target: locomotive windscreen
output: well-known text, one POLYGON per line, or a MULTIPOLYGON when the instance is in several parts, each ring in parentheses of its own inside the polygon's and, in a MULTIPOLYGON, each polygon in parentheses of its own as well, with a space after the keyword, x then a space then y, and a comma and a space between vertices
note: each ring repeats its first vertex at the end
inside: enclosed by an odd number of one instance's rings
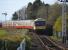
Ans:
POLYGON ((44 26, 46 24, 45 21, 35 21, 35 26, 44 26))

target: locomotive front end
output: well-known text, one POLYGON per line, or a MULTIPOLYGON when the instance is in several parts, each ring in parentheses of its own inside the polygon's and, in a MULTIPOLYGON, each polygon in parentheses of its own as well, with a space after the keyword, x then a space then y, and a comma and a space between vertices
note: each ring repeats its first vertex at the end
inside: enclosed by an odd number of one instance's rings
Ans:
POLYGON ((37 34, 43 35, 45 32, 46 27, 46 23, 45 19, 39 18, 35 20, 34 23, 35 24, 34 29, 37 34))

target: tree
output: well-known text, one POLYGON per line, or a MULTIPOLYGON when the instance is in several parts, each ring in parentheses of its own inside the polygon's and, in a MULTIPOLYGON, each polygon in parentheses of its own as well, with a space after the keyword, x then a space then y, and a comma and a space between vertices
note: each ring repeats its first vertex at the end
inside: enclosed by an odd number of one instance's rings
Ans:
POLYGON ((12 20, 17 20, 18 18, 18 16, 16 12, 13 14, 12 20))
POLYGON ((47 19, 47 17, 49 13, 49 4, 44 4, 43 2, 43 5, 39 7, 37 14, 37 16, 43 18, 47 19))
MULTIPOLYGON (((58 32, 61 32, 62 30, 62 16, 58 17, 54 25, 54 30, 58 32)), ((68 15, 66 15, 66 22, 68 21, 68 15)), ((68 23, 67 23, 66 23, 67 25, 66 29, 67 28, 68 30, 68 23)))
POLYGON ((37 17, 38 19, 37 14, 40 6, 42 6, 42 2, 39 0, 35 0, 32 6, 32 18, 36 19, 37 17))
POLYGON ((61 18, 62 19, 60 16, 58 19, 57 17, 57 19, 54 26, 54 30, 58 32, 61 32, 62 24, 61 18))
POLYGON ((35 10, 39 8, 39 6, 41 6, 45 5, 43 1, 43 4, 41 0, 36 0, 32 3, 34 4, 32 5, 34 10, 35 10))
POLYGON ((29 1, 28 6, 27 8, 33 5, 32 4, 31 2, 30 2, 29 1))
POLYGON ((37 17, 40 18, 46 18, 45 15, 46 17, 46 13, 45 6, 40 6, 37 12, 37 17), (45 10, 45 11, 44 12, 44 10, 45 10))
POLYGON ((27 17, 28 19, 32 19, 32 3, 30 1, 28 4, 26 14, 27 12, 27 17))
POLYGON ((33 5, 30 1, 27 7, 27 15, 29 19, 34 19, 38 18, 37 15, 38 11, 41 5, 42 6, 43 5, 41 1, 39 0, 35 0, 33 3, 33 5))
POLYGON ((50 11, 48 19, 48 23, 49 23, 53 25, 54 25, 55 22, 58 17, 62 15, 62 6, 63 5, 56 3, 50 6, 50 10, 48 11, 50 11))

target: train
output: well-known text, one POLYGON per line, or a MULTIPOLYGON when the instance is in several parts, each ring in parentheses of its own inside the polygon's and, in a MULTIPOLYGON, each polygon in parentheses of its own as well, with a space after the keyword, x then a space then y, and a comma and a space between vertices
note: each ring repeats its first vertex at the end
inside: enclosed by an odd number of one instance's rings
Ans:
POLYGON ((16 28, 14 29, 28 29, 29 31, 32 30, 39 35, 43 35, 52 36, 53 34, 53 30, 52 25, 48 24, 46 24, 46 20, 42 18, 38 18, 34 20, 18 20, 6 21, 0 23, 0 28, 12 29, 16 28))

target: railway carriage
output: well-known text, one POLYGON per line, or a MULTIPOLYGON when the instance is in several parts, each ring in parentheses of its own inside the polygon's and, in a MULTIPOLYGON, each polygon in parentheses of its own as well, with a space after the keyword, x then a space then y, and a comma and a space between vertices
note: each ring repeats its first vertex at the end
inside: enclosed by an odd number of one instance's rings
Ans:
POLYGON ((8 28, 11 29, 9 28, 21 29, 33 29, 33 20, 22 20, 18 21, 7 21, 2 23, 2 28, 8 28))

